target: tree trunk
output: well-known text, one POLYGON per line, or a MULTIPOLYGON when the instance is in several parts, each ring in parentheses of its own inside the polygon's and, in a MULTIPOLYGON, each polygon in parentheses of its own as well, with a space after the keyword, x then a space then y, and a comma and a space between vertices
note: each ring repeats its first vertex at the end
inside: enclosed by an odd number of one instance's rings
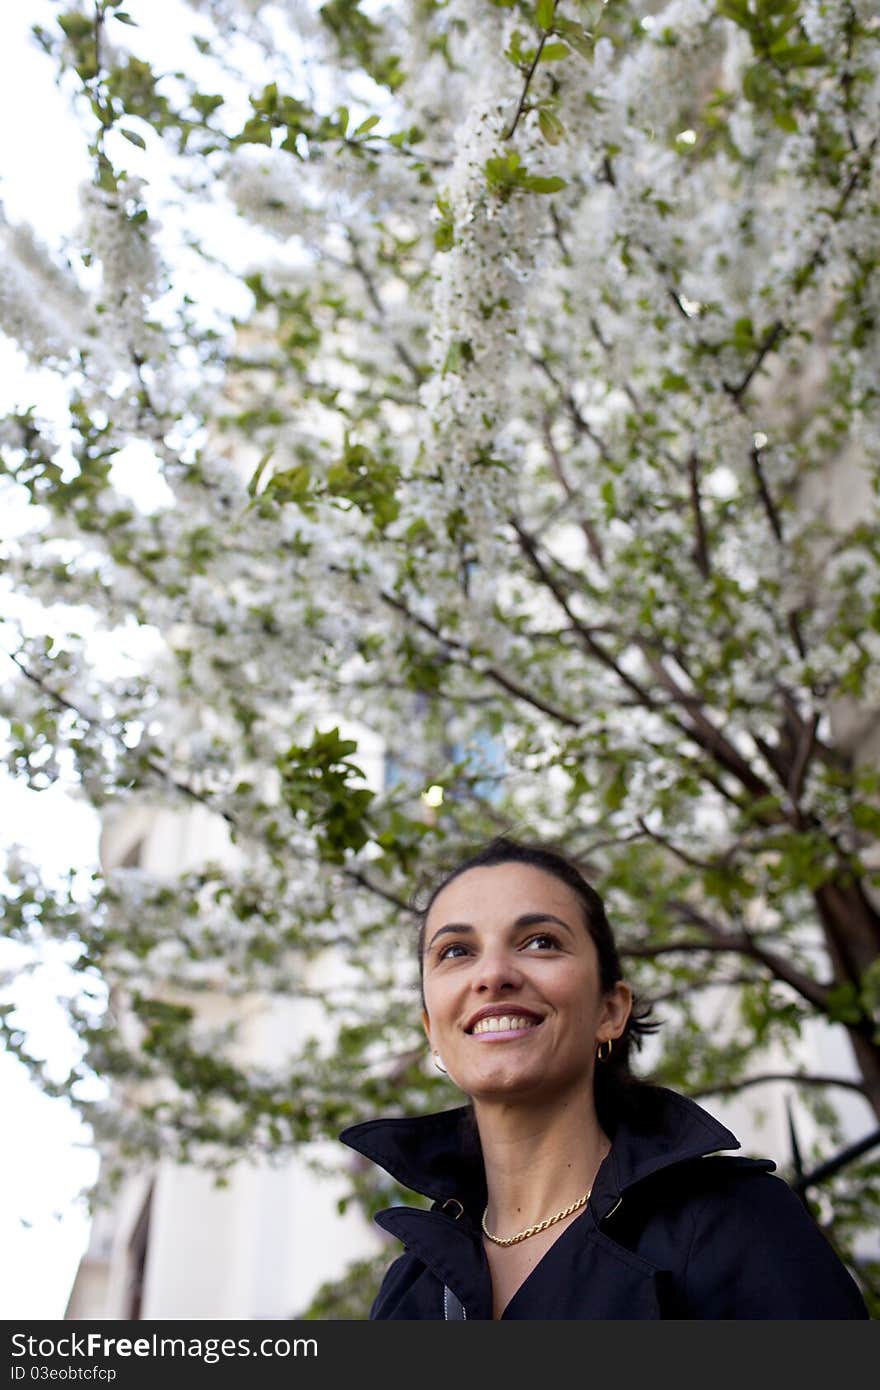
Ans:
MULTIPOLYGON (((843 881, 837 878, 822 885, 814 893, 833 967, 835 983, 851 985, 860 992, 863 976, 880 955, 880 916, 869 901, 861 884, 855 880, 843 881)), ((880 1047, 877 1040, 878 1020, 865 1014, 858 1022, 845 1024, 864 1085, 866 1097, 880 1120, 880 1047)))

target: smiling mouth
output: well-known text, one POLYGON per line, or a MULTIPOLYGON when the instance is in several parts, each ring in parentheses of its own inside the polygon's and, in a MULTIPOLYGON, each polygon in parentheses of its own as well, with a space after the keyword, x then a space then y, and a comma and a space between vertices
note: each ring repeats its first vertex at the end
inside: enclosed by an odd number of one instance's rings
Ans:
POLYGON ((494 1034, 516 1032, 533 1029, 539 1026, 542 1020, 527 1016, 511 1014, 513 1015, 488 1016, 478 1020, 470 1031, 472 1036, 488 1034, 494 1034))

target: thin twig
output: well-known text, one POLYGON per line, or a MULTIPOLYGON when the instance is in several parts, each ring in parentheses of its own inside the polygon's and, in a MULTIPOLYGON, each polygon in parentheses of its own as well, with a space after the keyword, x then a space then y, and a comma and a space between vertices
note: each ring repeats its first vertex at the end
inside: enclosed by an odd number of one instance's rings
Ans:
POLYGON ((695 451, 690 452, 688 463, 691 502, 694 520, 695 538, 694 557, 699 571, 704 579, 708 579, 711 571, 708 542, 703 514, 699 480, 699 460, 695 451))
POLYGON ((400 910, 410 915, 416 915, 416 910, 410 902, 400 898, 388 890, 370 880, 364 872, 347 866, 343 871, 344 876, 391 904, 400 910))
POLYGON ((722 861, 707 861, 699 859, 676 846, 669 840, 657 832, 651 830, 641 816, 637 822, 645 836, 666 849, 683 863, 702 872, 714 872, 720 867, 722 861))
MULTIPOLYGON (((370 301, 380 318, 384 320, 387 315, 371 275, 360 254, 359 245, 349 229, 348 239, 352 255, 352 264, 364 283, 370 301)), ((399 339, 392 337, 391 342, 398 356, 410 372, 417 385, 421 385, 424 374, 399 339)))
POLYGON ((384 602, 427 633, 446 649, 446 657, 449 662, 474 669, 516 697, 566 726, 577 729, 581 727, 581 721, 547 702, 492 665, 480 665, 480 657, 464 644, 444 634, 426 619, 412 612, 403 601, 386 591, 382 591, 380 596, 384 602))
POLYGON ((511 126, 501 139, 508 141, 512 138, 524 110, 526 98, 533 77, 539 63, 543 49, 549 35, 549 31, 545 31, 540 40, 526 78, 525 82, 511 126))
POLYGON ((760 451, 757 445, 753 445, 750 454, 751 465, 759 496, 775 539, 780 545, 784 543, 784 538, 781 517, 774 503, 768 487, 761 462, 760 451))
MULTIPOLYGON (((572 487, 565 473, 561 458, 552 435, 552 423, 546 414, 543 421, 543 434, 553 470, 569 502, 574 503, 580 500, 577 493, 572 487)), ((596 563, 603 569, 605 564, 603 548, 595 525, 585 517, 578 517, 578 523, 585 537, 589 551, 596 563)))
MULTIPOLYGON (((104 733, 129 752, 133 751, 123 742, 122 736, 108 731, 101 720, 89 716, 59 693, 53 690, 42 678, 32 671, 13 653, 7 653, 20 672, 57 706, 70 712, 90 726, 103 729, 104 733)), ((207 795, 198 792, 187 784, 180 781, 167 769, 150 757, 144 758, 144 765, 181 794, 209 808, 233 826, 237 826, 237 822, 231 813, 217 807, 207 795)))

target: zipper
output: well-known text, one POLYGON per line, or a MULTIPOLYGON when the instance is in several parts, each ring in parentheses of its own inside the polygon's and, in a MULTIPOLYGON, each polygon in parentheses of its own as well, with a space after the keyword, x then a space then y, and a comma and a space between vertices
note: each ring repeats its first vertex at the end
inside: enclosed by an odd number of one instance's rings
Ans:
POLYGON ((444 1320, 467 1320, 467 1314, 463 1304, 461 1302, 448 1286, 444 1285, 443 1301, 444 1311, 444 1320))
MULTIPOLYGON (((444 1320, 467 1320, 467 1314, 464 1305, 448 1286, 444 1283, 443 1296, 443 1302, 444 1320)), ((450 1214, 452 1220, 457 1221, 464 1213, 464 1207, 459 1199, 451 1197, 443 1201, 440 1209, 445 1213, 450 1214), (450 1212, 449 1207, 454 1209, 450 1212)))

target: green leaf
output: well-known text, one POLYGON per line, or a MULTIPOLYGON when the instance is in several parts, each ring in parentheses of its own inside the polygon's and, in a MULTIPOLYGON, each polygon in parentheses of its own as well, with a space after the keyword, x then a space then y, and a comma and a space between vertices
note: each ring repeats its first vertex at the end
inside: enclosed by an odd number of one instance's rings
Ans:
POLYGON ((799 129, 798 121, 792 112, 787 110, 777 110, 773 116, 773 122, 779 128, 788 133, 796 133, 799 129))
POLYGON ((558 117, 551 111, 545 108, 539 112, 538 121, 540 131, 543 136, 550 144, 555 145, 562 139, 565 133, 564 127, 558 117))
POLYGON ((863 1016, 859 996, 859 992, 853 984, 840 984, 833 987, 828 994, 827 1011, 829 1019, 838 1023, 854 1025, 862 1021, 863 1016))
POLYGON ((521 157, 516 150, 510 150, 505 155, 489 157, 484 165, 489 188, 502 188, 514 184, 520 175, 522 162, 521 157))
POLYGON ((851 807, 851 815, 854 824, 858 829, 880 838, 880 807, 858 802, 851 807))
POLYGON ((523 186, 534 192, 544 194, 551 194, 559 191, 567 186, 567 180, 557 176, 527 176, 522 180, 523 186))
POLYGON ((94 37, 94 19, 90 16, 78 11, 72 11, 58 16, 58 24, 67 37, 72 40, 84 39, 88 40, 94 37))
POLYGON ((374 114, 365 119, 353 132, 352 138, 356 138, 367 133, 375 127, 380 121, 380 116, 374 114))
POLYGON ((118 187, 118 179, 112 164, 103 152, 99 152, 97 159, 98 172, 97 183, 99 187, 108 192, 116 192, 118 187))
POLYGON ((198 113, 205 118, 209 117, 214 111, 224 104, 224 99, 221 95, 195 92, 191 98, 191 104, 198 113))
POLYGON ((825 65, 828 61, 828 57, 825 51, 820 45, 804 42, 790 44, 783 42, 770 45, 770 55, 785 67, 813 67, 825 65))
POLYGON ((120 134, 132 144, 141 149, 146 149, 146 142, 140 134, 127 128, 118 127, 120 134))
POLYGON ((551 62, 566 58, 570 55, 570 49, 566 43, 558 42, 553 43, 546 43, 541 51, 540 62, 551 62))
POLYGON ((728 18, 741 27, 750 31, 755 22, 755 18, 749 8, 748 0, 717 0, 717 11, 722 16, 728 18))
POLYGON ((437 250, 443 252, 450 250, 454 244, 454 225, 452 220, 448 218, 444 218, 435 228, 434 233, 434 245, 437 250))
POLYGON ((469 340, 453 340, 448 349, 443 366, 443 374, 450 372, 460 374, 465 366, 473 362, 473 350, 469 340))
POLYGON ((602 800, 609 811, 618 811, 626 800, 628 785, 628 771, 622 764, 618 764, 615 768, 610 780, 606 784, 602 792, 602 800))
POLYGON ((562 21, 557 19, 555 27, 563 36, 567 45, 583 57, 592 60, 595 49, 595 36, 574 21, 562 21))
POLYGON ((746 71, 743 78, 743 93, 748 100, 760 108, 768 106, 777 98, 778 88, 777 78, 767 64, 760 61, 751 65, 746 71))
POLYGON ((554 0, 538 0, 536 8, 536 20, 539 27, 546 31, 551 29, 553 25, 554 15, 556 6, 554 0))
POLYGON ((267 484, 265 491, 273 496, 279 502, 299 501, 308 495, 311 484, 311 466, 307 463, 302 463, 291 468, 274 473, 267 484))
POLYGON ((259 461, 255 470, 249 481, 247 488, 248 493, 252 498, 256 495, 260 480, 264 472, 274 453, 274 449, 270 448, 263 455, 259 461))
POLYGON ((751 353, 756 348, 756 338, 754 326, 751 318, 743 315, 735 320, 732 331, 732 343, 737 350, 745 354, 751 353))
POLYGON ((661 378, 661 387, 663 391, 670 392, 680 392, 689 390, 689 381, 687 377, 682 374, 667 370, 661 378))

